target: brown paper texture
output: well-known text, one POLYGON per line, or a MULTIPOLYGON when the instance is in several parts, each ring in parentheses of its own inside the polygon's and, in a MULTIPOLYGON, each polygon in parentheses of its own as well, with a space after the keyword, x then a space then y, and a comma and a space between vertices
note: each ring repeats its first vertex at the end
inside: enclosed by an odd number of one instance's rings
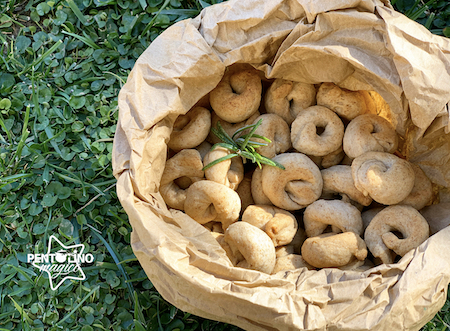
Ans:
POLYGON ((248 330, 418 330, 432 318, 445 302, 450 276, 450 226, 440 230, 414 251, 409 252, 397 264, 377 266, 363 273, 336 269, 286 271, 272 275, 233 267, 222 248, 208 231, 182 212, 168 209, 159 193, 159 182, 164 168, 167 152, 167 144, 175 118, 188 110, 217 85, 226 67, 234 64, 247 63, 260 70, 270 79, 279 77, 309 83, 332 82, 349 89, 369 89, 377 91, 389 104, 391 120, 404 138, 404 151, 410 160, 420 165, 435 185, 442 203, 426 211, 438 224, 445 224, 444 215, 450 215, 450 126, 448 104, 450 100, 450 40, 431 34, 423 27, 394 11, 387 1, 358 0, 315 1, 311 0, 238 0, 208 7, 196 18, 179 22, 162 33, 139 58, 119 96, 119 120, 114 141, 113 164, 119 198, 133 226, 132 247, 147 275, 164 298, 181 309, 200 316, 237 325, 248 330))

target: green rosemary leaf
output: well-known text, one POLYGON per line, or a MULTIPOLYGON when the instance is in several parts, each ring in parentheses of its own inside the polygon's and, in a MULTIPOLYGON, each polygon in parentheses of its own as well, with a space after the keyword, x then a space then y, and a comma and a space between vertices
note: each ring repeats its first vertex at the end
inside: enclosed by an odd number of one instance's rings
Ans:
POLYGON ((246 158, 251 160, 254 164, 257 161, 256 156, 253 154, 249 152, 244 150, 243 152, 241 149, 240 155, 246 158))
POLYGON ((229 143, 231 144, 235 144, 235 142, 228 134, 223 128, 220 123, 220 121, 218 121, 217 124, 217 129, 218 129, 220 133, 225 139, 224 141, 229 143))
POLYGON ((234 153, 232 153, 225 156, 215 160, 202 168, 203 171, 223 161, 230 159, 239 155, 240 154, 234 153))
POLYGON ((234 139, 236 135, 237 135, 242 132, 248 129, 250 129, 256 126, 258 124, 250 124, 252 125, 248 125, 238 129, 238 130, 235 131, 232 137, 232 139, 234 139))
POLYGON ((250 138, 254 133, 259 125, 261 125, 262 121, 262 119, 260 119, 253 127, 249 134, 247 136, 244 141, 240 146, 240 149, 243 150, 244 150, 247 144, 250 139, 250 138))
POLYGON ((281 164, 275 161, 264 156, 259 155, 262 157, 259 160, 261 163, 266 164, 268 165, 277 167, 283 170, 285 170, 285 167, 281 164))
MULTIPOLYGON (((249 140, 247 143, 250 144, 258 146, 265 146, 269 145, 267 143, 263 143, 249 140)), ((246 140, 245 139, 241 137, 237 139, 236 140, 237 144, 242 143, 246 140)))
POLYGON ((252 138, 256 138, 261 139, 267 142, 267 143, 271 143, 272 141, 266 137, 260 135, 254 134, 250 137, 252 138))
POLYGON ((261 163, 257 160, 256 162, 259 169, 262 169, 262 167, 261 163))
POLYGON ((236 143, 232 140, 228 139, 227 136, 223 135, 223 133, 219 130, 215 128, 211 128, 211 132, 217 136, 220 140, 231 145, 236 145, 236 143))
POLYGON ((218 147, 222 147, 234 152, 228 155, 214 161, 205 166, 202 170, 207 169, 223 161, 237 156, 241 156, 244 162, 248 159, 257 164, 260 169, 262 164, 265 164, 277 167, 284 170, 285 168, 280 164, 268 158, 261 155, 257 152, 257 149, 263 146, 267 146, 271 141, 270 139, 254 133, 259 125, 263 122, 261 118, 256 124, 248 125, 235 131, 232 137, 225 131, 218 120, 217 124, 217 128, 212 128, 211 130, 222 142, 216 144, 212 146, 211 151, 218 147), (238 134, 248 129, 252 129, 249 133, 241 136, 235 139, 238 134), (265 142, 262 142, 251 140, 251 138, 261 139, 265 142))
POLYGON ((253 154, 253 153, 257 153, 254 147, 255 146, 253 146, 249 144, 247 147, 247 148, 249 151, 249 152, 253 154))

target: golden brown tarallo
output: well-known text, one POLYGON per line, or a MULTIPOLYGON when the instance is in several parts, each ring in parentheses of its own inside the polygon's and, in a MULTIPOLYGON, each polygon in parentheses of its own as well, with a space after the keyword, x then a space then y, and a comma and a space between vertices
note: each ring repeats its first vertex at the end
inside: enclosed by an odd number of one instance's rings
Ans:
POLYGON ((316 99, 316 90, 313 84, 308 84, 280 79, 275 79, 266 93, 264 98, 266 111, 271 114, 275 114, 283 118, 288 125, 290 126, 300 112, 309 107, 315 105, 316 99))
POLYGON ((237 258, 238 261, 237 266, 260 271, 271 274, 275 266, 276 260, 275 248, 269 236, 262 230, 246 222, 236 222, 228 227, 225 233, 224 241, 229 245, 233 253, 237 258))
POLYGON ((341 147, 344 134, 344 126, 340 118, 332 111, 326 107, 318 106, 311 106, 300 113, 293 122, 291 128, 291 139, 293 147, 298 151, 307 155, 324 156, 333 152, 341 147))
POLYGON ((180 115, 175 121, 168 145, 168 147, 175 151, 179 151, 183 149, 193 148, 201 144, 209 134, 211 126, 211 114, 209 110, 203 107, 195 107, 184 115, 180 115))
POLYGON ((328 108, 334 111, 341 117, 347 120, 351 120, 362 114, 369 113, 376 113, 375 104, 367 91, 353 91, 341 88, 333 83, 322 83, 317 93, 317 104, 328 108))
POLYGON ((160 192, 166 203, 170 207, 181 210, 184 210, 184 204, 186 197, 186 189, 193 183, 204 179, 204 174, 202 161, 200 153, 194 149, 184 149, 175 155, 167 161, 162 176, 160 186, 160 192))
POLYGON ((365 231, 364 237, 368 248, 373 255, 384 263, 394 263, 396 255, 403 256, 407 253, 421 244, 429 237, 429 225, 425 219, 415 208, 405 205, 395 205, 386 207, 375 215, 369 224, 365 231))
POLYGON ((346 154, 351 158, 355 158, 366 152, 372 151, 393 153, 397 150, 398 144, 398 136, 394 128, 391 123, 382 117, 374 114, 363 114, 353 119, 348 125, 345 131, 343 141, 343 148, 346 154))
POLYGON ((364 195, 369 196, 378 202, 387 205, 391 205, 399 203, 409 195, 414 185, 415 177, 414 170, 409 162, 392 154, 383 152, 367 152, 354 159, 351 166, 352 170, 352 175, 356 188, 361 191, 364 195))
POLYGON ((363 232, 363 225, 360 211, 355 207, 349 203, 339 200, 326 200, 320 199, 309 205, 305 210, 303 220, 307 237, 313 237, 321 234, 330 226, 332 232, 336 233, 345 232, 353 232, 361 236, 363 232))
POLYGON ((363 261, 367 256, 367 250, 365 242, 359 236, 353 232, 347 232, 343 233, 326 233, 313 237, 308 238, 302 246, 302 256, 306 262, 317 268, 338 267, 344 266, 350 263, 356 259, 363 261))
POLYGON ((185 213, 201 224, 205 224, 212 221, 221 222, 224 230, 230 225, 238 220, 241 207, 241 203, 238 193, 222 184, 207 180, 203 180, 193 184, 187 189, 184 207, 185 213))
POLYGON ((247 119, 257 111, 260 105, 262 92, 262 84, 258 72, 254 70, 246 70, 237 72, 227 72, 214 90, 210 92, 210 100, 211 106, 217 115, 222 119, 228 122, 233 123, 241 122, 247 119))
POLYGON ((242 221, 252 224, 267 233, 272 240, 275 247, 290 244, 297 232, 298 226, 296 218, 290 213, 282 209, 273 206, 261 205, 253 205, 247 207, 242 216, 242 221))
POLYGON ((323 183, 322 177, 319 168, 306 155, 299 153, 283 153, 273 158, 285 167, 285 170, 270 166, 264 166, 262 172, 262 188, 264 193, 275 206, 288 210, 298 210, 303 208, 315 201, 320 197, 322 191, 323 183))

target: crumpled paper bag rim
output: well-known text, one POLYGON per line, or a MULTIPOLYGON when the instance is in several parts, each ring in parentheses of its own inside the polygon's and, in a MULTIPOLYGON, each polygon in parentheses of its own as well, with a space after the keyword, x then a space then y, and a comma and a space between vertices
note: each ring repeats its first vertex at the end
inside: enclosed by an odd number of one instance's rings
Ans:
MULTIPOLYGON (((222 54, 214 46, 219 39, 214 21, 220 10, 213 6, 195 19, 180 23, 166 30, 161 42, 157 38, 150 47, 152 51, 159 46, 176 48, 183 47, 174 54, 190 51, 187 68, 180 67, 181 75, 171 67, 170 58, 165 61, 147 50, 137 63, 119 97, 120 119, 114 143, 113 168, 118 181, 117 189, 119 198, 127 213, 133 228, 132 247, 152 282, 165 299, 182 309, 204 317, 234 324, 249 330, 302 328, 313 330, 349 329, 353 330, 378 329, 388 325, 411 330, 420 328, 444 303, 449 280, 448 259, 443 259, 435 268, 433 287, 429 285, 429 274, 418 268, 424 264, 430 268, 430 260, 436 259, 432 252, 441 253, 439 248, 445 245, 449 235, 448 228, 434 236, 416 250, 407 254, 400 263, 393 266, 378 266, 370 274, 378 273, 391 282, 391 286, 403 294, 391 299, 381 288, 383 284, 365 286, 371 291, 381 291, 375 295, 385 307, 376 313, 371 309, 354 312, 351 318, 342 314, 352 308, 344 308, 330 299, 330 290, 350 299, 338 291, 342 276, 359 285, 367 275, 350 272, 322 270, 310 273, 304 270, 288 272, 282 277, 267 275, 230 266, 218 244, 207 238, 207 231, 193 225, 191 218, 180 216, 175 220, 171 211, 167 210, 157 190, 158 177, 165 158, 165 144, 176 116, 187 111, 219 81, 225 66, 249 58, 248 52, 258 45, 258 38, 240 46, 241 54, 234 50, 222 54), (132 93, 143 87, 142 80, 161 91, 164 107, 159 107, 159 112, 143 111, 156 108, 156 101, 141 100, 132 93), (211 82, 190 88, 187 83, 198 79, 198 72, 189 69, 201 65, 214 64, 210 72, 200 69, 202 79, 211 78, 211 82), (418 301, 408 284, 424 287, 424 282, 430 287, 439 289, 418 301), (148 175, 153 186, 141 187, 143 175, 148 175), (156 155, 145 150, 147 141, 158 142, 152 148, 156 155), (395 277, 399 271, 413 273, 414 277, 395 277), (329 286, 328 295, 316 292, 329 286), (422 304, 428 311, 422 314, 418 308, 422 304), (178 41, 180 31, 187 42, 178 41), (174 45, 168 46, 166 41, 175 38, 174 45), (214 43, 205 41, 215 36, 214 43), (414 282, 414 278, 419 276, 420 282, 414 282), (208 280, 209 287, 202 286, 208 280), (174 78, 183 75, 183 80, 174 78)), ((311 19, 321 15, 320 10, 314 13, 314 1, 274 1, 272 9, 297 11, 310 5, 303 14, 311 19)), ((231 2, 222 5, 229 9, 228 14, 240 6, 249 7, 258 14, 261 23, 261 4, 253 1, 231 2)), ((370 6, 387 17, 389 11, 378 1, 339 1, 349 7, 348 3, 370 6)), ((370 306, 373 300, 364 301, 364 296, 358 296, 360 308, 370 306)), ((281 35, 287 26, 280 26, 277 43, 287 40, 281 35)), ((267 46, 261 54, 266 57, 274 50, 267 46)), ((267 63, 259 66, 268 69, 267 63)), ((162 50, 161 56, 169 52, 162 50)), ((240 15, 247 14, 242 9, 240 15)))

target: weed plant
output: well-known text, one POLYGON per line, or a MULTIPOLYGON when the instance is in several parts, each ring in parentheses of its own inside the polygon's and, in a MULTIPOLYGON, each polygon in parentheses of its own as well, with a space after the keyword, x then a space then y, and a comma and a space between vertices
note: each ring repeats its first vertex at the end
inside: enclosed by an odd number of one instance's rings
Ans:
MULTIPOLYGON (((130 247, 130 223, 117 198, 111 164, 111 154, 118 113, 117 96, 137 58, 164 29, 177 21, 198 15, 202 9, 221 0, 0 0, 0 330, 239 330, 233 326, 201 318, 179 310, 162 299, 140 266, 130 247), (86 253, 93 254, 94 262, 83 266, 86 280, 66 280, 57 290, 52 290, 48 277, 28 262, 28 254, 45 252, 51 235, 56 235, 66 246, 84 244, 86 253)), ((445 0, 427 2, 396 0, 396 8, 423 24, 434 33, 449 36, 450 6, 445 0)), ((450 300, 423 330, 446 330, 450 323, 450 300)))

